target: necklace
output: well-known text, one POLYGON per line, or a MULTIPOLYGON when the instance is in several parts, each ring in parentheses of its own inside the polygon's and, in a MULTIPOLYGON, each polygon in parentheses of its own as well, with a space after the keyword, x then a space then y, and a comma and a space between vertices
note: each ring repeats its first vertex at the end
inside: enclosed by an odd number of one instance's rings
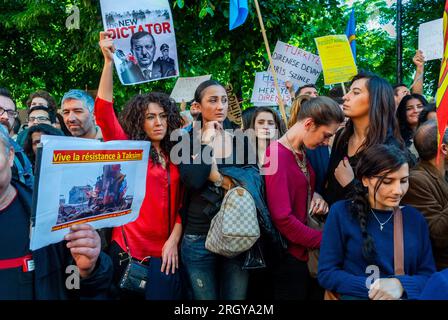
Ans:
POLYGON ((301 153, 303 155, 303 159, 301 161, 300 159, 297 155, 294 148, 292 146, 287 135, 287 134, 285 135, 287 143, 289 147, 293 153, 298 164, 301 170, 307 175, 307 162, 305 152, 302 151, 304 150, 299 150, 298 154, 299 153, 301 153))
POLYGON ((377 220, 380 225, 380 231, 382 231, 384 227, 385 223, 386 225, 392 217, 394 213, 394 212, 391 213, 389 217, 385 222, 381 222, 378 218, 373 210, 371 208, 371 211, 373 214, 376 220, 377 220))

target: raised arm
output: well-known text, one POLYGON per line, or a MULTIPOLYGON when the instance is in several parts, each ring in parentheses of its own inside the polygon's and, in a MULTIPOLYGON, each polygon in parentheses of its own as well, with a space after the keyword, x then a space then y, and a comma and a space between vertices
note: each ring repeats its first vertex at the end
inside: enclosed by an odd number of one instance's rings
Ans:
POLYGON ((104 57, 104 65, 99 85, 97 97, 95 103, 95 118, 102 131, 104 140, 106 141, 113 140, 126 140, 127 136, 118 121, 113 108, 113 53, 115 50, 112 38, 111 32, 100 32, 100 39, 99 44, 104 57))
POLYGON ((104 58, 104 64, 97 95, 100 98, 106 101, 111 102, 113 101, 113 66, 114 62, 113 57, 113 53, 115 49, 111 36, 112 36, 111 32, 100 32, 100 39, 99 44, 103 54, 104 58))
POLYGON ((417 51, 413 59, 413 61, 416 66, 416 73, 414 79, 414 81, 411 89, 412 93, 423 95, 424 70, 424 62, 425 64, 424 57, 422 51, 418 50, 417 51))

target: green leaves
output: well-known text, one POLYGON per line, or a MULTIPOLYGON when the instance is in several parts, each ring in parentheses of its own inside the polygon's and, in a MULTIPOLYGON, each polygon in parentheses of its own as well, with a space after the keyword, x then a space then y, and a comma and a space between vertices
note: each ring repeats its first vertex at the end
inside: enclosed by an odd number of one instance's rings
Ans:
MULTIPOLYGON (((0 39, 0 87, 8 87, 23 108, 27 95, 38 89, 47 89, 59 101, 65 91, 71 88, 97 89, 103 63, 98 44, 98 32, 103 29, 98 1, 84 0, 9 0, 0 3, 0 28, 2 32, 0 39), (64 26, 68 15, 66 8, 76 4, 80 11, 80 29, 69 30, 64 26)), ((212 74, 213 78, 225 83, 231 82, 238 96, 245 100, 244 107, 249 107, 255 72, 267 70, 268 62, 258 20, 253 3, 249 0, 249 15, 246 22, 235 30, 229 31, 229 1, 207 0, 170 0, 176 34, 180 72, 181 76, 193 76, 212 74)), ((344 33, 350 8, 337 0, 293 1, 275 1, 259 0, 268 38, 273 51, 277 40, 288 42, 310 52, 318 53, 313 38, 324 35, 344 33)), ((354 2, 357 22, 357 59, 359 68, 379 73, 394 84, 396 66, 395 39, 389 37, 383 30, 367 28, 369 19, 374 15, 382 24, 395 19, 395 8, 387 7, 384 0, 364 0, 354 2)), ((444 0, 408 0, 404 6, 403 20, 404 64, 405 83, 410 85, 415 68, 412 61, 417 44, 418 24, 442 17, 444 0)), ((160 90, 170 93, 177 79, 158 81, 136 86, 122 86, 114 74, 114 89, 117 109, 121 108, 128 99, 140 91, 160 90)), ((440 67, 440 61, 432 61, 425 64, 425 87, 427 94, 433 94, 440 67)), ((328 88, 323 87, 323 76, 317 83, 323 95, 328 88)))
POLYGON ((178 7, 182 9, 184 6, 184 0, 177 0, 176 2, 178 7))

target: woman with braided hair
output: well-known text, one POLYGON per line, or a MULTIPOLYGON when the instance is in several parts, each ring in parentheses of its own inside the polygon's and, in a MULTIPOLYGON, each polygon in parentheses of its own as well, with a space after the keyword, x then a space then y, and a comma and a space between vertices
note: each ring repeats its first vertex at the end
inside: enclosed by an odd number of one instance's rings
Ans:
POLYGON ((341 299, 363 299, 380 300, 417 299, 429 278, 436 270, 430 243, 428 227, 422 214, 413 207, 405 206, 401 208, 402 214, 404 253, 404 275, 396 275, 394 267, 394 216, 402 198, 408 190, 409 167, 404 152, 397 147, 389 145, 374 145, 364 152, 360 158, 355 171, 356 182, 354 186, 354 191, 350 199, 336 202, 331 208, 324 229, 319 260, 318 280, 321 286, 341 295, 341 299))

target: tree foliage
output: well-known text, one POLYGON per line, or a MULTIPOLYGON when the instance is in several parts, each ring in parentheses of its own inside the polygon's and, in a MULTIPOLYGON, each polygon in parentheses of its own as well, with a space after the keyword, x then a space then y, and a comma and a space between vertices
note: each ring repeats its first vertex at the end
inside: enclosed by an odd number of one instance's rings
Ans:
MULTIPOLYGON (((29 93, 39 89, 46 89, 58 99, 70 88, 97 89, 102 67, 102 56, 98 46, 98 34, 102 27, 99 1, 91 0, 7 0, 0 3, 0 66, 0 86, 9 88, 22 107, 29 93), (76 4, 80 14, 80 29, 70 29, 66 28, 66 21, 74 12, 69 9, 76 4)), ((240 88, 237 94, 244 99, 247 107, 251 94, 255 72, 266 70, 268 63, 257 15, 252 1, 249 1, 250 11, 247 21, 240 27, 232 31, 228 31, 229 0, 170 0, 174 19, 181 76, 193 76, 209 74, 224 83, 232 83, 235 88, 240 88)), ((337 0, 289 1, 277 1, 259 0, 260 5, 272 51, 278 39, 290 43, 317 54, 314 38, 323 35, 344 33, 350 8, 337 0)), ((395 19, 395 9, 387 7, 385 1, 365 0, 356 2, 358 67, 378 73, 394 84, 396 65, 396 41, 383 30, 368 28, 367 21, 373 17, 385 21, 395 19)), ((405 82, 411 84, 414 68, 411 60, 417 45, 417 30, 420 23, 441 17, 444 0, 409 0, 404 7, 403 21, 405 82)), ((121 85, 114 74, 116 104, 119 109, 133 94, 155 90, 171 92, 176 79, 153 82, 130 87, 121 85)), ((428 63, 426 78, 427 94, 433 94, 440 65, 438 61, 428 63)), ((323 87, 323 80, 321 76, 317 85, 323 87)))

